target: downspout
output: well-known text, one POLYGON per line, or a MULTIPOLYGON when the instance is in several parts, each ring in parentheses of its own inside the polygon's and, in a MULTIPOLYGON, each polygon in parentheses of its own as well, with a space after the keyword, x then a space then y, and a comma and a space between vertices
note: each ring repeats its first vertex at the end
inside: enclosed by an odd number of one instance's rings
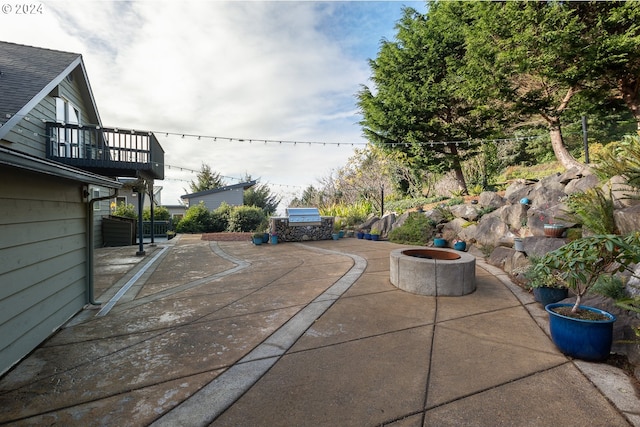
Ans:
POLYGON ((97 202, 114 198, 118 195, 118 189, 114 189, 114 193, 110 195, 93 199, 88 199, 90 195, 87 186, 83 190, 83 195, 87 198, 86 225, 86 252, 87 256, 86 267, 86 303, 93 305, 101 305, 102 303, 94 300, 94 274, 93 270, 94 266, 94 246, 93 207, 95 202, 97 202))

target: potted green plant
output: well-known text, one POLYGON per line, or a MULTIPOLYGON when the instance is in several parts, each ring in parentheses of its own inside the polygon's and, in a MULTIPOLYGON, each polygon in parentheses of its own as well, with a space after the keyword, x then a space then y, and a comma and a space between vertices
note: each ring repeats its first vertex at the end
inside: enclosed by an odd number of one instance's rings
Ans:
POLYGON ((255 245, 261 245, 263 242, 264 233, 262 232, 254 232, 252 236, 252 240, 255 245))
POLYGON ((530 256, 531 265, 529 267, 524 273, 524 277, 528 280, 526 287, 532 289, 534 299, 544 307, 549 304, 558 302, 568 297, 568 288, 556 281, 553 275, 541 274, 535 272, 535 267, 540 261, 540 257, 530 256))
POLYGON ((373 228, 370 232, 372 242, 373 241, 378 241, 380 237, 380 232, 377 228, 373 228))
POLYGON ((624 237, 617 235, 595 235, 575 240, 543 256, 533 268, 532 274, 540 280, 552 280, 570 290, 576 297, 576 304, 551 303, 544 308, 549 313, 551 338, 563 353, 573 357, 589 360, 602 360, 609 356, 612 339, 612 326, 616 318, 611 314, 596 308, 581 305, 582 298, 603 275, 610 275, 627 270, 631 271, 630 266, 640 262, 640 233, 636 232, 624 237))

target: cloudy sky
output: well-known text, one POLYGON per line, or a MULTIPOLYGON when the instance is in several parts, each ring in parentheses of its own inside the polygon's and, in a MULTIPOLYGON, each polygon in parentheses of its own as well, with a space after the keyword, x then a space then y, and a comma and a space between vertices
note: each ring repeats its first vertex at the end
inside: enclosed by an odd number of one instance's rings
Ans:
POLYGON ((267 184, 284 198, 282 209, 288 200, 344 164, 363 140, 355 96, 362 84, 370 84, 368 60, 376 57, 381 39, 394 39, 395 25, 406 5, 424 13, 426 3, 409 1, 166 1, 75 1, 34 2, 42 13, 23 15, 0 12, 0 40, 79 53, 83 56, 103 125, 124 128, 154 131, 165 150, 165 180, 155 184, 163 186, 162 204, 176 204, 203 163, 208 164, 231 184, 248 174, 267 184), (330 144, 282 144, 263 140, 317 142, 330 144))

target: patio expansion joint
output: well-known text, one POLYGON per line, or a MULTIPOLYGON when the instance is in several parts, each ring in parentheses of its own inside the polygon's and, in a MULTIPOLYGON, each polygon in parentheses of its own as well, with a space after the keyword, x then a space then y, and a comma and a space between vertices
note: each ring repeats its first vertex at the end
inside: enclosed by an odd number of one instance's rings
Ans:
POLYGON ((157 419, 151 426, 198 425, 207 425, 213 421, 251 388, 286 352, 319 317, 323 315, 362 274, 367 266, 367 260, 357 255, 317 248, 299 244, 305 249, 322 253, 343 255, 351 258, 355 262, 351 269, 319 296, 302 309, 249 353, 223 373, 190 397, 157 419))

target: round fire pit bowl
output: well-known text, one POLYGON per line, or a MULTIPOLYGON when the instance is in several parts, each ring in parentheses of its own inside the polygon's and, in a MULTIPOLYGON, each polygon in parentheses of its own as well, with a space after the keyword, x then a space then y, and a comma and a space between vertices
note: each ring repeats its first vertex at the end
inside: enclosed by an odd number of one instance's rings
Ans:
POLYGON ((467 253, 443 248, 409 248, 393 250, 390 255, 390 280, 393 285, 403 290, 420 295, 435 296, 461 296, 474 292, 476 288, 475 277, 475 257, 467 253))

